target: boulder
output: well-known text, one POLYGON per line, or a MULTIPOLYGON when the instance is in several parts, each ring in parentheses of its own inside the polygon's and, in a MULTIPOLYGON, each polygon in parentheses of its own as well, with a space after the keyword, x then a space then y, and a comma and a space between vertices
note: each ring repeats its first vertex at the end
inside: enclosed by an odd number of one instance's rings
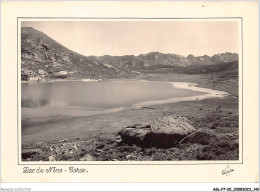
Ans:
POLYGON ((136 125, 128 126, 119 132, 118 135, 121 136, 122 141, 123 143, 139 145, 140 146, 146 147, 150 145, 150 125, 134 124, 136 125))
POLYGON ((48 159, 50 161, 56 161, 55 157, 51 156, 49 156, 48 159))
POLYGON ((33 81, 42 82, 47 80, 42 76, 36 76, 32 77, 29 77, 29 81, 33 81))
POLYGON ((36 72, 40 75, 46 75, 49 74, 45 71, 41 69, 40 69, 36 72))
POLYGON ((55 78, 67 78, 68 74, 68 72, 66 71, 58 71, 60 72, 56 72, 52 74, 52 77, 55 78))
POLYGON ((151 133, 152 145, 158 147, 166 148, 175 146, 185 137, 195 131, 195 129, 191 124, 191 123, 187 118, 183 117, 170 115, 166 115, 166 116, 161 117, 153 121, 151 125, 151 133))
POLYGON ((83 161, 94 161, 95 160, 94 157, 89 154, 87 154, 78 160, 83 161))
POLYGON ((127 127, 118 133, 121 137, 123 143, 134 144, 143 147, 169 148, 175 146, 184 138, 188 135, 195 131, 195 128, 191 125, 189 120, 184 117, 175 116, 171 115, 167 115, 159 118, 153 121, 151 125, 135 124, 127 127))

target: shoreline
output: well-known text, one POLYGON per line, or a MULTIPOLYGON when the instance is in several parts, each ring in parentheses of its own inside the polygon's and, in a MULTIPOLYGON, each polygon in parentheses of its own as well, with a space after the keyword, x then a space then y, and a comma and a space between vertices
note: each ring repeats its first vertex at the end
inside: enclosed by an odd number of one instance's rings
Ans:
POLYGON ((174 87, 180 89, 185 89, 202 92, 207 93, 201 95, 185 97, 180 97, 167 99, 150 101, 136 103, 131 106, 136 109, 144 107, 148 107, 153 105, 162 104, 173 103, 187 101, 193 101, 206 99, 213 98, 221 98, 229 95, 229 93, 222 91, 206 88, 200 87, 199 88, 197 83, 178 82, 166 82, 164 83, 169 83, 174 87))
MULTIPOLYGON (((222 91, 207 88, 199 87, 198 88, 198 83, 181 82, 159 81, 153 81, 144 79, 138 80, 134 79, 130 79, 122 80, 124 79, 116 80, 118 79, 114 79, 109 82, 124 81, 128 81, 149 82, 161 82, 169 84, 173 87, 179 89, 185 89, 194 91, 198 92, 202 92, 206 94, 202 94, 193 96, 183 97, 178 97, 166 99, 148 101, 140 102, 132 104, 128 107, 119 107, 103 110, 88 110, 84 108, 75 110, 69 110, 70 112, 75 111, 75 114, 79 111, 83 111, 87 112, 84 115, 72 115, 72 117, 81 116, 87 116, 104 114, 122 111, 129 109, 139 109, 143 107, 150 107, 154 105, 158 105, 163 104, 180 102, 187 101, 193 101, 206 99, 213 98, 219 98, 224 97, 230 95, 229 93, 222 91)), ((82 79, 80 80, 58 80, 42 82, 37 82, 36 84, 41 83, 66 82, 77 82, 75 81, 84 82, 101 82, 99 81, 92 81, 88 79, 82 79)), ((46 108, 46 110, 53 109, 51 108, 46 108)), ((30 84, 34 84, 36 83, 28 83, 30 84)))

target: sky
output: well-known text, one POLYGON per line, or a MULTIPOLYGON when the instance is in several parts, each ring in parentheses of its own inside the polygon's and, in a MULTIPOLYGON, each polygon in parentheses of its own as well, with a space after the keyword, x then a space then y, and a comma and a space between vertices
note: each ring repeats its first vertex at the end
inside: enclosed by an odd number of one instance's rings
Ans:
POLYGON ((69 49, 87 56, 93 55, 97 56, 108 55, 138 55, 156 51, 164 53, 173 53, 185 56, 192 54, 195 56, 207 55, 211 56, 215 54, 227 52, 239 53, 239 21, 221 20, 223 21, 215 20, 210 21, 208 20, 142 20, 137 21, 129 20, 119 20, 109 21, 93 20, 91 21, 22 21, 21 27, 32 27, 44 33, 69 49))

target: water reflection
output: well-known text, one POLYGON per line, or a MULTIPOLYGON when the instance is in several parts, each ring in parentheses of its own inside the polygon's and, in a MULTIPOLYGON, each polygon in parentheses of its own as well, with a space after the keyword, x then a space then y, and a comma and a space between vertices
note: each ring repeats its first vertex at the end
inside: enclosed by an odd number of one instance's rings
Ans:
POLYGON ((69 82, 56 82, 37 84, 22 84, 22 97, 21 104, 23 108, 65 108, 69 109, 80 108, 87 108, 93 110, 102 110, 106 109, 130 106, 135 103, 149 101, 171 98, 176 97, 191 96, 197 93, 190 90, 173 88, 171 84, 167 83, 159 82, 133 81, 122 81, 100 82, 91 82, 71 81, 69 82))
POLYGON ((27 108, 34 108, 46 106, 50 104, 50 99, 46 99, 42 98, 38 99, 28 98, 24 99, 22 99, 21 104, 22 107, 27 108))

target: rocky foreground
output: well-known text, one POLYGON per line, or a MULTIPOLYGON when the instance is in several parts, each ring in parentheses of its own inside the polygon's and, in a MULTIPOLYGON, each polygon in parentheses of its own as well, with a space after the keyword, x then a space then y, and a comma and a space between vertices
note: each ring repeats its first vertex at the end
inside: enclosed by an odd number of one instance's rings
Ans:
MULTIPOLYGON (((156 119, 149 124, 136 123, 123 128, 120 132, 112 134, 94 134, 87 138, 83 139, 78 138, 70 140, 65 139, 57 141, 45 142, 39 142, 28 145, 22 145, 22 160, 25 161, 132 161, 157 161, 202 160, 238 160, 239 152, 239 146, 238 133, 226 133, 215 131, 219 125, 217 122, 222 112, 219 107, 211 114, 212 120, 212 127, 200 129, 197 124, 183 116, 179 116, 175 114, 165 115, 156 119)), ((227 116, 232 116, 232 114, 224 114, 227 116)), ((227 123, 230 122, 227 118, 227 123)))

